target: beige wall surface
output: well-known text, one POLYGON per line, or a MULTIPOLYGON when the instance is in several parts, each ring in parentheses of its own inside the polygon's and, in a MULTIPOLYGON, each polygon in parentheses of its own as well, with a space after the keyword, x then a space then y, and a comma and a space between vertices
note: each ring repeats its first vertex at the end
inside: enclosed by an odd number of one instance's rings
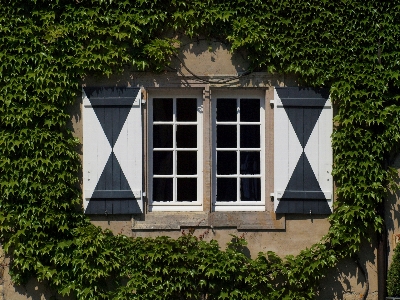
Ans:
MULTIPOLYGON (((400 241, 400 191, 398 190, 388 194, 387 201, 385 201, 385 223, 387 231, 387 236, 388 266, 390 267, 393 258, 394 250, 400 241)), ((394 160, 392 166, 399 171, 399 178, 400 176, 400 154, 394 160)), ((400 184, 400 180, 396 183, 400 184)))
MULTIPOLYGON (((152 212, 140 215, 102 215, 90 216, 93 224, 112 230, 116 234, 121 233, 130 237, 153 237, 164 235, 176 238, 189 228, 196 228, 194 235, 201 235, 209 229, 204 240, 217 240, 222 248, 231 240, 232 235, 243 235, 248 243, 248 255, 255 257, 260 252, 274 251, 281 256, 298 254, 302 250, 318 242, 329 230, 329 223, 326 215, 277 215, 273 213, 273 203, 268 195, 273 192, 273 179, 266 180, 266 211, 255 214, 228 213, 216 214, 211 212, 209 203, 211 195, 210 188, 207 183, 210 179, 210 174, 204 174, 206 192, 204 210, 196 213, 186 212, 152 212)), ((266 127, 267 134, 266 148, 269 153, 273 153, 273 108, 268 104, 273 98, 273 86, 298 86, 296 78, 292 76, 255 72, 241 76, 249 67, 245 53, 232 54, 227 46, 219 42, 206 40, 183 40, 181 51, 177 58, 172 59, 171 67, 166 73, 133 72, 127 71, 119 75, 114 75, 109 78, 83 78, 82 86, 100 86, 141 87, 145 96, 155 88, 188 88, 199 87, 203 89, 206 98, 208 92, 218 88, 262 89, 265 93, 266 127)), ((328 270, 326 278, 321 281, 318 299, 362 299, 366 286, 366 280, 357 265, 350 259, 340 263, 335 269, 328 270)), ((12 284, 7 273, 7 264, 5 264, 5 271, 2 278, 4 299, 48 299, 55 294, 43 285, 32 280, 25 287, 17 287, 12 284)), ((365 243, 360 254, 360 263, 368 272, 369 291, 367 299, 377 299, 376 258, 375 247, 365 243)), ((82 140, 81 98, 79 97, 71 111, 72 120, 71 127, 78 138, 82 140)), ((273 156, 268 154, 265 163, 268 176, 273 176, 273 156)), ((392 234, 400 233, 395 230, 400 224, 392 224, 392 234)), ((207 163, 210 154, 206 152, 203 157, 207 163)), ((210 142, 206 133, 203 141, 210 142)), ((210 130, 205 124, 203 129, 210 130)))

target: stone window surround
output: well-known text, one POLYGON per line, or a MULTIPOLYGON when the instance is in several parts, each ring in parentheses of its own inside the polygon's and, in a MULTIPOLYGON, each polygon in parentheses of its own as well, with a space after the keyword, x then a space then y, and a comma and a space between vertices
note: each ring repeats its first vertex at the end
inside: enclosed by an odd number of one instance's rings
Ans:
MULTIPOLYGON (((273 104, 269 101, 273 99, 273 90, 270 86, 262 87, 244 87, 240 86, 228 87, 221 87, 221 85, 211 84, 194 84, 196 85, 178 86, 154 87, 143 88, 144 99, 146 102, 152 91, 163 89, 174 90, 191 89, 200 89, 203 94, 203 145, 211 145, 212 123, 205 120, 211 120, 212 111, 211 104, 211 94, 213 90, 238 90, 243 91, 247 89, 252 90, 263 90, 265 93, 265 150, 265 211, 259 212, 244 212, 236 211, 232 212, 222 211, 216 212, 212 210, 212 160, 212 147, 203 147, 203 212, 148 212, 148 200, 145 196, 145 214, 134 215, 132 219, 132 230, 179 230, 183 228, 194 227, 205 227, 212 228, 214 227, 235 228, 243 230, 270 230, 272 229, 285 230, 285 216, 275 214, 273 210, 273 199, 269 196, 273 191, 273 104)), ((144 136, 147 137, 148 131, 148 110, 144 105, 144 136)), ((148 191, 148 166, 145 162, 144 176, 145 184, 145 190, 148 191)), ((144 161, 147 162, 148 148, 148 143, 145 139, 144 146, 144 161)))

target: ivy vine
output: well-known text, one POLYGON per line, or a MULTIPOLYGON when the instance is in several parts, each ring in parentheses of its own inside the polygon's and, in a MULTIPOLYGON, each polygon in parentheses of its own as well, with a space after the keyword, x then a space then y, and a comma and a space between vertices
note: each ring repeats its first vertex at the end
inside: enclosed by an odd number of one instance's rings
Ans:
POLYGON ((400 22, 400 1, 313 0, 309 1, 268 0, 139 0, 135 1, 89 0, 1 0, 0 11, 0 232, 4 248, 12 257, 11 276, 16 283, 22 283, 31 277, 46 281, 62 295, 73 295, 81 299, 310 299, 317 293, 318 281, 341 259, 357 253, 363 240, 368 238, 369 230, 382 231, 383 220, 379 208, 397 176, 389 161, 398 150, 400 135, 400 22), (89 74, 109 75, 130 67, 140 70, 163 70, 178 49, 175 33, 221 39, 230 43, 232 50, 245 49, 253 69, 296 74, 309 86, 330 86, 332 99, 339 107, 335 120, 337 126, 332 137, 334 156, 333 174, 337 185, 337 198, 329 232, 321 241, 297 255, 282 259, 273 253, 261 254, 253 261, 240 252, 245 242, 240 236, 223 252, 215 241, 206 242, 189 232, 176 240, 163 237, 152 239, 133 239, 103 231, 91 224, 81 211, 81 191, 77 187, 80 162, 76 149, 79 143, 67 126, 70 116, 67 108, 75 101, 81 78, 89 74))

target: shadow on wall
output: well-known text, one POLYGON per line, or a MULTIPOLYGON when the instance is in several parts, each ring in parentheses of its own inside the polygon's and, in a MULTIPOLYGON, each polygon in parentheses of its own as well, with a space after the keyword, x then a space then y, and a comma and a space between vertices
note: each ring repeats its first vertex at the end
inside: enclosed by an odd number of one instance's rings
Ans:
MULTIPOLYGON (((385 223, 388 234, 388 250, 387 248, 388 254, 388 266, 389 268, 392 261, 392 257, 394 253, 394 249, 396 245, 395 240, 395 235, 400 234, 399 226, 400 214, 400 190, 397 190, 389 194, 385 202, 385 223)), ((398 155, 393 161, 391 165, 396 169, 400 171, 400 155, 398 155)), ((400 179, 399 177, 396 183, 400 186, 400 179)))
MULTIPOLYGON (((83 160, 83 146, 82 142, 83 138, 82 125, 81 127, 82 122, 81 117, 82 119, 81 105, 82 99, 81 101, 82 95, 78 94, 74 103, 74 104, 68 107, 67 111, 71 117, 70 118, 67 124, 67 129, 71 130, 74 137, 78 138, 81 142, 76 146, 75 151, 79 156, 82 163, 83 160)), ((76 185, 79 189, 82 189, 83 183, 83 171, 81 166, 78 172, 78 181, 76 185)), ((83 203, 81 201, 81 206, 76 209, 83 207, 83 203)))
MULTIPOLYGON (((74 103, 74 104, 68 107, 67 111, 71 117, 67 124, 67 128, 72 131, 73 135, 78 138, 82 141, 82 135, 83 137, 81 122, 81 118, 82 114, 81 109, 82 95, 78 94, 74 103)), ((82 149, 82 144, 80 144, 77 149, 76 148, 78 154, 82 157, 83 154, 82 149)))
POLYGON ((362 253, 358 253, 360 266, 364 269, 361 270, 355 259, 347 258, 339 262, 336 268, 327 270, 326 277, 321 280, 319 286, 319 296, 316 298, 321 300, 330 299, 364 299, 365 292, 367 295, 367 299, 377 299, 377 292, 378 288, 377 284, 376 257, 376 242, 375 233, 371 231, 372 241, 370 244, 366 242, 362 244, 361 249, 363 249, 362 253), (363 270, 365 271, 368 279, 366 279, 363 270))
POLYGON ((60 295, 53 290, 49 288, 48 282, 39 282, 35 279, 31 279, 24 285, 14 285, 11 280, 9 273, 8 267, 10 260, 8 256, 6 259, 6 267, 4 271, 3 284, 3 292, 4 300, 45 300, 43 299, 50 300, 54 299, 61 300, 72 300, 76 298, 72 297, 64 297, 60 295))
POLYGON ((187 69, 199 76, 236 74, 246 72, 249 67, 249 62, 245 59, 246 55, 240 51, 230 52, 230 46, 222 42, 214 40, 181 38, 181 48, 177 57, 172 59, 171 64, 171 68, 179 70, 186 75, 191 75, 187 69))

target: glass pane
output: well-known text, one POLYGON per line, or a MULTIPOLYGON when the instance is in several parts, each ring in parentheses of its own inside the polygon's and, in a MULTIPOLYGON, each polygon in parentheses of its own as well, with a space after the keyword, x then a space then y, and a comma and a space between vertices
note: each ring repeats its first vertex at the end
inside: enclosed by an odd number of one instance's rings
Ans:
POLYGON ((154 98, 153 101, 153 121, 172 121, 173 119, 173 99, 167 98, 154 98))
POLYGON ((237 146, 237 126, 235 125, 217 125, 217 148, 236 148, 237 146))
POLYGON ((153 178, 153 201, 172 201, 173 199, 173 179, 171 178, 153 178))
POLYGON ((171 151, 154 151, 153 154, 153 174, 160 175, 172 175, 173 173, 173 152, 171 151))
POLYGON ((177 114, 176 119, 178 121, 197 121, 197 99, 195 98, 178 98, 176 104, 176 112, 177 114))
POLYGON ((240 155, 240 173, 243 174, 260 174, 260 153, 258 152, 241 152, 240 155))
POLYGON ((217 99, 217 120, 218 122, 227 121, 237 121, 237 108, 236 99, 217 99))
POLYGON ((235 151, 218 151, 217 154, 217 174, 220 175, 224 175, 237 174, 237 152, 235 151))
POLYGON ((153 125, 153 147, 156 148, 172 148, 173 146, 173 126, 171 125, 153 125))
POLYGON ((260 148, 260 126, 258 125, 241 125, 240 128, 240 147, 243 148, 260 148))
POLYGON ((177 147, 178 148, 196 148, 197 146, 197 125, 177 125, 176 139, 177 147))
POLYGON ((258 99, 240 99, 240 121, 245 122, 259 122, 260 120, 260 100, 258 99))
POLYGON ((177 201, 196 201, 197 199, 197 179, 195 178, 178 178, 177 181, 177 201))
POLYGON ((217 191, 216 200, 219 201, 237 201, 237 179, 235 178, 217 178, 217 191))
POLYGON ((197 173, 197 151, 178 151, 177 154, 177 174, 180 175, 196 175, 197 173))
POLYGON ((260 178, 241 178, 241 186, 240 190, 241 194, 241 200, 244 201, 261 201, 261 186, 260 182, 261 182, 260 178))

